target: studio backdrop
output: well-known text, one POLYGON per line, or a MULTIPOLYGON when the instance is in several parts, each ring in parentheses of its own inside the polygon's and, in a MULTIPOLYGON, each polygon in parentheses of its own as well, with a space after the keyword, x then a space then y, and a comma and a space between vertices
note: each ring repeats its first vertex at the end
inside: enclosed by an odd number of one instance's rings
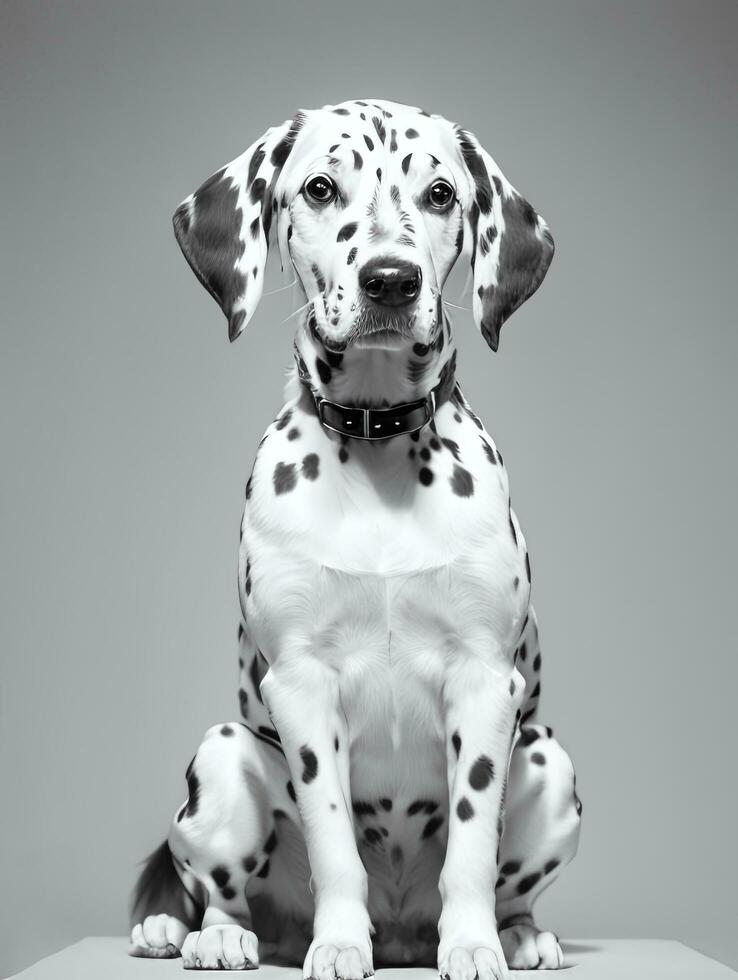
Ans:
MULTIPOLYGON (((244 487, 260 435, 279 408, 299 295, 291 288, 266 297, 239 343, 229 346, 223 317, 187 268, 171 233, 171 213, 202 180, 295 110, 369 96, 419 105, 473 129, 514 185, 535 204, 552 229, 558 250, 544 285, 507 325, 499 354, 487 349, 466 310, 451 310, 459 348, 458 377, 504 455, 533 567, 533 600, 540 620, 544 678, 542 715, 573 758, 584 808, 580 854, 541 903, 547 925, 564 937, 675 937, 738 967, 735 939, 736 812, 734 700, 738 674, 733 623, 736 585, 735 450, 736 6, 729 2, 399 2, 347 3, 6 2, 0 8, 2 357, 0 361, 2 684, 0 709, 2 914, 0 918, 0 974, 6 975, 83 936, 126 932, 126 902, 140 861, 159 842, 175 807, 186 797, 184 770, 207 727, 238 717, 236 556, 244 487)), ((470 307, 462 276, 451 302, 470 307)), ((272 266, 267 292, 290 281, 272 266)))

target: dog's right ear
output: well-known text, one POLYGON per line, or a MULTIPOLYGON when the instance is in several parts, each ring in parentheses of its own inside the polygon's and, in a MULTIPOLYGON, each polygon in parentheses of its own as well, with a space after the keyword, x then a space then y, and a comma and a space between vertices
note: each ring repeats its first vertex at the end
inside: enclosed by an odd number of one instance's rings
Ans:
POLYGON ((271 129, 237 158, 209 178, 177 208, 173 218, 175 236, 189 264, 197 277, 218 303, 228 319, 230 341, 235 340, 247 325, 258 304, 263 288, 273 206, 277 204, 273 189, 283 166, 293 147, 305 117, 299 112, 294 119, 271 129))

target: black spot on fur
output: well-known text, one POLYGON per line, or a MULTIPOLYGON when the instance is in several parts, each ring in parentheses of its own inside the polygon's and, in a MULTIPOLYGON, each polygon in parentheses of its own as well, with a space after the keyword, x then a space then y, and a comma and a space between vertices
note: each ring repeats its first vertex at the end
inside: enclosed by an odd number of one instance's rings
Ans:
POLYGON ((469 782, 472 788, 476 790, 481 790, 486 789, 494 778, 494 763, 487 755, 480 755, 472 766, 469 775, 469 782))
POLYGON ((318 286, 319 290, 322 292, 325 290, 326 284, 325 280, 319 268, 316 264, 311 265, 311 270, 318 286))
POLYGON ((220 730, 220 735, 227 737, 231 737, 235 734, 233 728, 228 725, 223 725, 220 730))
POLYGON ((401 168, 404 174, 407 175, 410 165, 412 157, 412 153, 404 157, 401 163, 401 168))
POLYGON ((264 199, 266 188, 266 181, 262 178, 257 178, 252 182, 250 189, 250 198, 252 203, 261 203, 264 199))
POLYGON ((260 679, 258 669, 257 655, 255 654, 252 660, 249 670, 249 674, 251 682, 257 697, 262 704, 263 702, 260 690, 260 679))
POLYGON ((291 419, 293 414, 291 409, 287 409, 277 420, 275 424, 275 428, 279 431, 283 430, 289 423, 291 419))
POLYGON ((340 229, 336 241, 341 242, 350 240, 356 232, 358 225, 356 222, 351 222, 346 224, 340 229))
POLYGON ((370 151, 373 151, 374 147, 374 144, 372 140, 368 135, 364 134, 364 139, 367 146, 370 151))
POLYGON ((493 192, 490 183, 488 172, 481 154, 473 143, 471 136, 462 130, 458 128, 457 135, 464 160, 475 184, 476 190, 476 203, 482 213, 486 215, 491 211, 492 205, 493 192))
POLYGON ((513 520, 510 501, 508 501, 508 515, 509 525, 513 541, 515 546, 517 547, 517 536, 513 520))
POLYGON ((296 427, 292 427, 287 433, 287 437, 289 441, 293 441, 300 437, 300 431, 296 427))
POLYGON ((288 131, 283 138, 274 148, 271 155, 271 164, 278 168, 282 167, 291 152, 299 132, 304 122, 305 117, 302 113, 298 112, 294 118, 288 131))
POLYGON ((211 875, 216 885, 221 888, 228 884, 231 875, 225 866, 220 865, 215 867, 211 871, 211 875))
POLYGON ((330 383, 332 376, 331 370, 328 364, 320 358, 317 358, 316 365, 321 382, 325 384, 330 383))
POLYGON ((426 467, 422 467, 418 474, 420 483, 425 486, 429 486, 433 481, 433 471, 426 467))
POLYGON ((381 842, 382 836, 379 830, 372 827, 368 827, 364 832, 364 837, 367 843, 372 844, 376 844, 381 842))
POLYGON ((435 816, 428 820, 424 827, 421 835, 421 839, 425 840, 432 836, 440 827, 443 823, 443 816, 435 816))
POLYGON ((533 663, 533 667, 535 671, 539 671, 541 666, 541 654, 542 653, 538 652, 535 657, 533 663))
POLYGON ((363 165, 363 160, 361 156, 356 149, 353 150, 354 166, 354 170, 360 170, 363 165))
POLYGON ((525 747, 530 745, 540 737, 538 731, 532 727, 521 729, 520 743, 525 747))
POLYGON ((519 882, 517 888, 517 893, 521 895, 528 892, 537 884, 541 877, 540 873, 536 872, 522 878, 519 882))
POLYGON ((531 572, 529 556, 526 551, 525 560, 526 572, 527 580, 530 585, 531 582, 531 572))
POLYGON ((534 699, 539 697, 540 695, 540 682, 538 682, 531 693, 531 698, 534 699))
POLYGON ((426 806, 427 801, 421 800, 417 800, 408 806, 407 811, 407 815, 412 816, 424 810, 426 806))
POLYGON ((388 798, 382 798, 378 801, 381 808, 387 812, 390 812, 392 809, 392 800, 388 798))
POLYGON ((405 131, 406 138, 411 139, 418 138, 419 134, 415 129, 410 128, 405 131))
POLYGON ((308 784, 314 780, 318 772, 318 761, 316 755, 307 745, 303 745, 300 749, 300 754, 303 764, 303 768, 302 779, 304 783, 308 784))
POLYGON ((305 478, 312 481, 318 477, 319 473, 319 459, 318 455, 314 453, 310 453, 303 458, 302 465, 302 473, 305 478))
POLYGON ((376 808, 370 803, 365 801, 352 801, 352 810, 358 815, 376 815, 376 808))
POLYGON ((274 728, 266 726, 260 725, 258 728, 258 732, 266 737, 278 742, 282 742, 278 733, 274 728))
POLYGON ((275 494, 279 495, 292 491, 296 485, 297 479, 295 464, 291 463, 278 462, 273 473, 273 483, 275 494))
POLYGON ((244 869, 247 873, 253 872, 257 866, 257 862, 254 856, 248 856, 243 858, 242 865, 244 869))
POLYGON ((468 497, 474 494, 473 477, 465 468, 455 464, 452 476, 449 479, 450 484, 453 491, 456 495, 463 497, 468 497))
POLYGON ((458 759, 460 755, 461 746, 462 742, 458 731, 453 733, 451 741, 457 758, 458 759))
POLYGON ((238 695, 239 698, 240 712, 243 717, 246 718, 248 717, 248 694, 243 688, 239 688, 238 695))
POLYGON ((338 456, 340 463, 344 463, 348 460, 349 456, 347 451, 343 446, 339 450, 338 456))
POLYGON ((474 816, 474 810, 470 802, 466 797, 462 797, 459 801, 457 807, 457 815, 461 821, 466 822, 474 816))
POLYGON ((264 879, 268 876, 270 868, 270 862, 268 858, 262 867, 257 874, 257 877, 264 879))
POLYGON ((547 862, 544 866, 544 874, 549 874, 559 866, 560 862, 556 859, 552 859, 547 862))
POLYGON ((453 440, 444 438, 441 441, 446 448, 451 452, 455 460, 460 461, 460 452, 459 448, 458 443, 453 440))
POLYGON ((292 800, 295 804, 297 800, 296 794, 293 783, 290 779, 286 785, 286 789, 288 794, 292 800))
POLYGON ((186 778, 188 789, 188 800, 186 806, 185 816, 192 817, 197 813, 199 805, 200 789, 200 785, 199 780, 194 771, 194 759, 186 773, 186 778))
POLYGON ((530 757, 532 763, 542 766, 546 764, 546 759, 542 752, 533 752, 530 757))
POLYGON ((372 117, 372 121, 373 125, 381 143, 384 144, 386 136, 386 130, 383 122, 377 117, 372 117))
POLYGON ((236 895, 236 891, 233 887, 229 886, 225 886, 219 890, 222 897, 225 901, 229 901, 233 899, 236 895))
POLYGON ((500 869, 501 874, 509 876, 519 872, 522 866, 520 861, 511 860, 504 863, 500 869))
POLYGON ((348 254, 347 261, 347 265, 351 265, 355 260, 358 249, 355 247, 353 247, 348 254))
POLYGON ((277 838, 276 833, 273 829, 265 843, 264 849, 267 854, 271 854, 277 846, 277 838))
POLYGON ((431 456, 431 452, 428 447, 424 447, 419 451, 420 458, 426 461, 430 460, 431 456))
POLYGON ((334 738, 334 748, 337 753, 339 751, 339 747, 340 745, 338 736, 336 735, 334 738))

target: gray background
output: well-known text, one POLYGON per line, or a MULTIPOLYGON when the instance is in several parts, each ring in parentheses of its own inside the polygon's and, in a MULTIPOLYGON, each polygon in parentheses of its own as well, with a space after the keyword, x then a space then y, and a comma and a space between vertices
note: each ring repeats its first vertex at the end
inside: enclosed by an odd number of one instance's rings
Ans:
POLYGON ((573 754, 585 810, 580 856, 539 904, 542 922, 565 936, 675 937, 738 966, 735 926, 736 833, 735 461, 736 7, 735 3, 440 3, 375 0, 370 4, 5 3, 0 9, 3 336, 0 385, 2 442, 0 629, 2 633, 0 971, 13 971, 83 935, 124 932, 126 901, 137 861, 160 841, 185 789, 183 771, 207 726, 236 716, 237 541, 244 487, 257 442, 279 406, 296 301, 289 290, 266 299, 246 335, 230 348, 224 319, 187 267, 170 233, 171 211, 200 181, 297 108, 369 96, 418 104, 471 127, 514 183, 546 217, 557 241, 557 256, 541 291, 506 326, 496 358, 476 335, 469 313, 456 312, 461 383, 502 449, 531 554, 544 651, 544 719, 573 754))

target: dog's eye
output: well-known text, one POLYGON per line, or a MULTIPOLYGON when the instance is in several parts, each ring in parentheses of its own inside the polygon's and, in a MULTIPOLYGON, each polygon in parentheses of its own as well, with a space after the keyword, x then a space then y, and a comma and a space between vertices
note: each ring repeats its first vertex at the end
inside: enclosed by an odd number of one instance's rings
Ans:
POLYGON ((323 174, 320 174, 309 178, 306 182, 303 189, 305 194, 308 199, 315 203, 323 205, 331 202, 336 197, 336 185, 329 177, 323 174))
POLYGON ((443 211, 449 208, 454 199, 454 189, 446 180, 437 180, 431 186, 428 191, 428 202, 431 207, 438 211, 443 211))

